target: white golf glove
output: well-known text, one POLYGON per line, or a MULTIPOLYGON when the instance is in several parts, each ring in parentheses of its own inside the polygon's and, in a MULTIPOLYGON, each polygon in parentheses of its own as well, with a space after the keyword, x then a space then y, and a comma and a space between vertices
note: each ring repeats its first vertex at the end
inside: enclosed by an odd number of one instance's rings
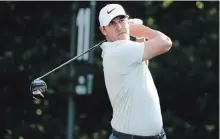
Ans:
POLYGON ((143 24, 143 20, 136 18, 132 19, 129 19, 129 23, 134 24, 143 24))

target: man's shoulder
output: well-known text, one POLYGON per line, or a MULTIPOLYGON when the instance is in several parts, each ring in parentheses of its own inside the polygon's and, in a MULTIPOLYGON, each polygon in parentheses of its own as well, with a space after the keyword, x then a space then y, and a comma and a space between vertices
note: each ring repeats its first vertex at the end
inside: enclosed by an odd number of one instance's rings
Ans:
POLYGON ((130 44, 135 43, 136 42, 129 40, 116 40, 118 41, 110 42, 104 42, 103 45, 106 46, 117 46, 127 44, 131 43, 130 44))

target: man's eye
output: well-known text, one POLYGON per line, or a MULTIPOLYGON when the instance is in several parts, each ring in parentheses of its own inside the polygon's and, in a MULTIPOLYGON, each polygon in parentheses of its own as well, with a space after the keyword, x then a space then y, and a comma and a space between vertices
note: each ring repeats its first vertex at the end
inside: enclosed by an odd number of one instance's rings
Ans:
POLYGON ((125 21, 124 17, 123 19, 120 19, 120 22, 124 22, 125 21))

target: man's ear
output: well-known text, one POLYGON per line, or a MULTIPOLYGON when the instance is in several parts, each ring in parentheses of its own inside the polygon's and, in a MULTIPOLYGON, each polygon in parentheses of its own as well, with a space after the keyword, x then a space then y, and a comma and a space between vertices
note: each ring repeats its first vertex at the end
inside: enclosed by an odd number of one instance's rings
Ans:
POLYGON ((99 27, 101 32, 102 32, 102 34, 106 36, 107 35, 105 30, 104 27, 99 27))

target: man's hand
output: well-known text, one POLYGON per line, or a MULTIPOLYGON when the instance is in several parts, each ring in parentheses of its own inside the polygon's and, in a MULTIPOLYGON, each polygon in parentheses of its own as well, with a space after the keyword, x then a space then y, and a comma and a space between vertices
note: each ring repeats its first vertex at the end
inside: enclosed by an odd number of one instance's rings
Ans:
MULTIPOLYGON (((129 19, 129 23, 131 26, 130 25, 131 28, 137 25, 143 25, 143 20, 136 18, 132 19, 129 19)), ((145 37, 139 36, 135 36, 131 31, 130 34, 131 36, 136 38, 136 42, 142 42, 146 41, 145 37)), ((130 29, 133 30, 135 29, 130 29)))
POLYGON ((129 19, 130 29, 130 34, 131 36, 136 38, 137 39, 144 39, 144 37, 139 35, 138 36, 137 29, 141 27, 140 26, 144 25, 143 24, 143 20, 136 18, 133 19, 129 19))
POLYGON ((139 38, 144 37, 142 35, 143 33, 142 32, 143 30, 142 29, 144 25, 138 24, 130 24, 129 28, 130 30, 130 35, 133 37, 139 38))

